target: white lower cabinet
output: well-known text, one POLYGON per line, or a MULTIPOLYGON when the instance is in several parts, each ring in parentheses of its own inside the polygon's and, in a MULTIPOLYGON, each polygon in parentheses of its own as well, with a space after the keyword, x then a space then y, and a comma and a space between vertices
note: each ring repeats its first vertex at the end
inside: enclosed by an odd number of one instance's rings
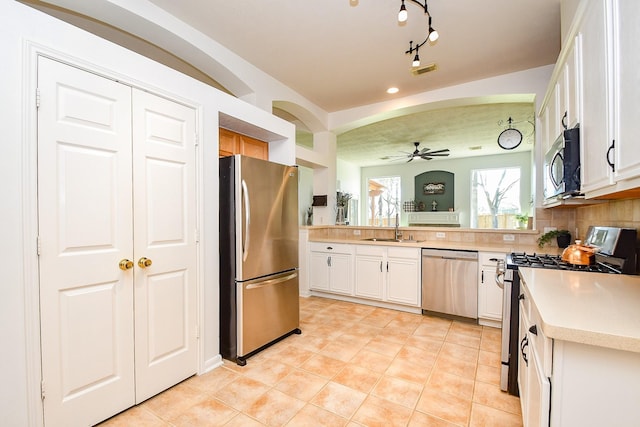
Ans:
POLYGON ((521 281, 518 375, 523 421, 523 427, 558 427, 571 426, 590 427, 613 426, 637 426, 640 415, 640 352, 628 351, 548 338, 541 328, 541 318, 531 297, 526 284, 521 281))
POLYGON ((551 400, 551 385, 549 376, 545 374, 543 363, 547 354, 551 358, 551 340, 545 337, 540 329, 539 321, 532 320, 536 318, 535 309, 531 307, 529 297, 523 293, 520 302, 519 351, 518 364, 518 380, 522 410, 523 423, 524 427, 531 427, 548 426, 551 400))
POLYGON ((310 247, 309 272, 309 285, 310 289, 347 295, 353 295, 354 291, 353 270, 353 257, 354 249, 352 245, 328 243, 321 243, 311 242, 310 247))
POLYGON ((386 246, 364 245, 356 246, 355 269, 355 295, 360 297, 418 307, 420 303, 420 248, 402 248, 386 246))
POLYGON ((361 297, 379 300, 383 300, 383 283, 385 275, 384 271, 385 267, 385 248, 380 246, 358 246, 356 249, 355 266, 355 295, 361 297))
POLYGON ((500 327, 502 318, 502 309, 503 291, 495 281, 497 260, 505 260, 505 253, 483 252, 479 253, 478 296, 478 318, 480 324, 491 326, 500 327))

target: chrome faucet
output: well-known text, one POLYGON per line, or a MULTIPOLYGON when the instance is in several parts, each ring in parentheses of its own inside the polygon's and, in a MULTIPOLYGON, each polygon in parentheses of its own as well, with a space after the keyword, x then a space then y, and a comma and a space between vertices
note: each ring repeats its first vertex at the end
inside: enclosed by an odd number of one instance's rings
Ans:
POLYGON ((395 240, 400 240, 402 237, 402 232, 399 231, 399 215, 400 214, 396 213, 395 232, 395 240))

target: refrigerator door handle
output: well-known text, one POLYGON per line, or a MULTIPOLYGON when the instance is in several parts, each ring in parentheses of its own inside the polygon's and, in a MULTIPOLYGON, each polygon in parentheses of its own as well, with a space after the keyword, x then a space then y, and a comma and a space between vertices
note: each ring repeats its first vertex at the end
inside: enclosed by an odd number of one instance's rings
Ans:
POLYGON ((297 277, 299 273, 294 272, 283 276, 278 277, 273 279, 263 280, 259 279, 247 282, 246 289, 254 289, 269 286, 288 281, 297 277))
POLYGON ((248 256, 249 251, 250 237, 250 205, 248 188, 245 180, 242 180, 241 187, 242 185, 242 192, 243 200, 245 207, 245 216, 243 250, 243 261, 246 261, 248 256))

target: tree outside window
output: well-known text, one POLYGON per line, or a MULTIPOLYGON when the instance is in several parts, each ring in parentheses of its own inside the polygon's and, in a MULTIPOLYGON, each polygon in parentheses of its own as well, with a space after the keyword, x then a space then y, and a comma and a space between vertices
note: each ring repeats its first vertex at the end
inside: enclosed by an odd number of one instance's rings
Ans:
POLYGON ((396 214, 399 214, 400 198, 400 176, 386 177, 370 178, 367 183, 368 193, 367 224, 374 226, 391 226, 395 225, 396 214))
POLYGON ((471 199, 471 228, 514 228, 517 224, 516 215, 520 213, 520 167, 476 170, 471 171, 472 184, 471 199))

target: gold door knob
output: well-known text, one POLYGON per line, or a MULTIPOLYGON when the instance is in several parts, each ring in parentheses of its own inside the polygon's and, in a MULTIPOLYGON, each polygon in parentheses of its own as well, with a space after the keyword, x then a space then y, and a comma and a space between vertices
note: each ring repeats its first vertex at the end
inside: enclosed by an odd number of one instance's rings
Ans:
POLYGON ((148 267, 152 265, 152 260, 149 259, 145 257, 143 257, 139 259, 138 264, 140 268, 144 268, 148 267))
POLYGON ((133 262, 127 259, 122 259, 119 263, 119 268, 124 271, 133 268, 134 264, 133 262))

